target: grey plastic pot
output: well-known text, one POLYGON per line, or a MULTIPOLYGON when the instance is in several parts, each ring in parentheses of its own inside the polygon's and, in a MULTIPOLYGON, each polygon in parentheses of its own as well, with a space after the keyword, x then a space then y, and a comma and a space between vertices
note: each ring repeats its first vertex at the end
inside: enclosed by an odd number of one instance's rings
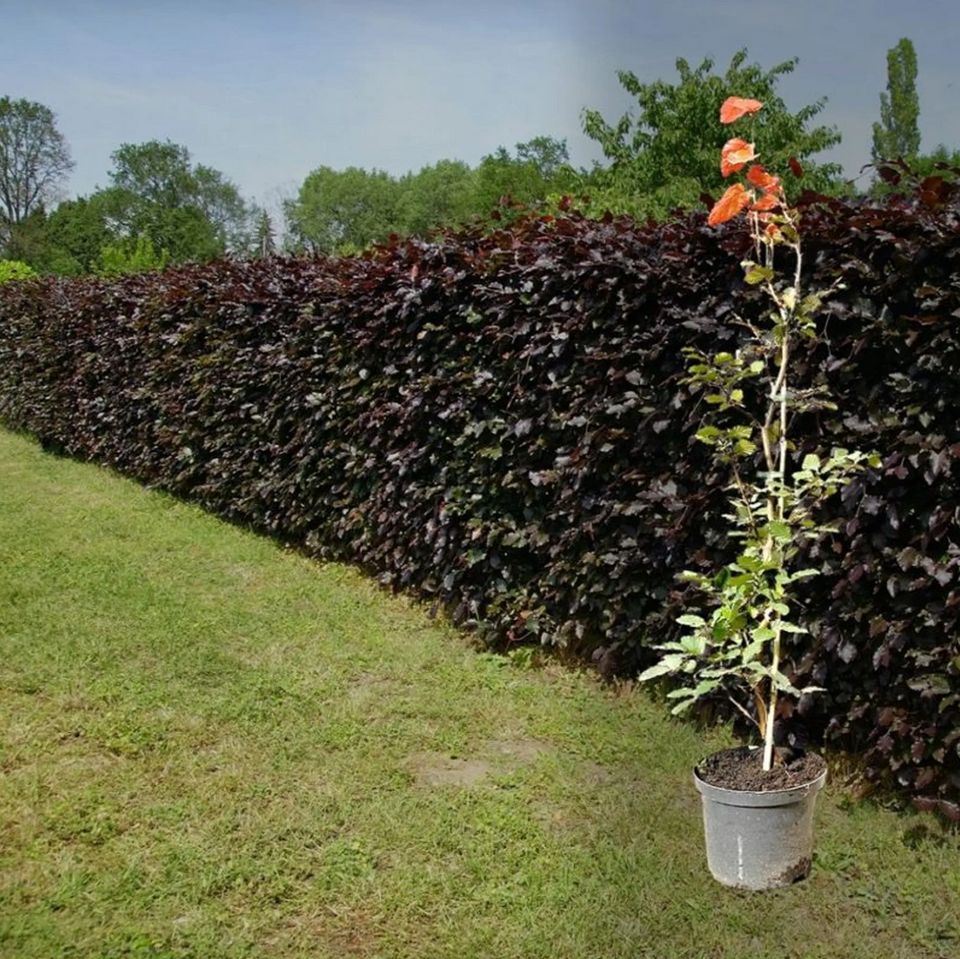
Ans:
POLYGON ((787 789, 763 792, 723 789, 704 782, 694 769, 694 781, 702 799, 708 867, 715 880, 732 887, 753 890, 762 890, 787 886, 807 877, 811 867, 813 851, 813 818, 816 799, 826 780, 825 769, 816 779, 808 783, 787 789))

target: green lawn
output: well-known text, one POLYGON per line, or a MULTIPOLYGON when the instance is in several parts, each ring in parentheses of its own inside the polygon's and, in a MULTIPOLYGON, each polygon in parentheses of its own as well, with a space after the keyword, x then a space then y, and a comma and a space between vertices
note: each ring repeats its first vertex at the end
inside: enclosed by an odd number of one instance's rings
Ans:
POLYGON ((699 805, 688 770, 702 754, 728 741, 722 730, 705 738, 636 691, 603 689, 590 675, 555 666, 534 671, 474 650, 453 630, 430 621, 418 606, 386 595, 350 568, 318 564, 102 470, 47 455, 26 438, 0 432, 0 955, 12 957, 482 957, 569 957, 919 959, 960 955, 960 841, 932 819, 855 801, 828 785, 818 814, 818 856, 809 882, 761 896, 732 892, 712 883, 703 861, 699 805))

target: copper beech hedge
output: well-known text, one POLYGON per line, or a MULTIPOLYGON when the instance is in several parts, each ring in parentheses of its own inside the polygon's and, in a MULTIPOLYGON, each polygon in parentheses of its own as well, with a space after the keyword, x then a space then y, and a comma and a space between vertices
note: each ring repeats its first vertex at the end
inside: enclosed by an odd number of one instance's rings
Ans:
MULTIPOLYGON (((617 218, 595 219, 530 218, 493 235, 469 231, 422 241, 396 241, 361 258, 226 261, 105 282, 93 279, 26 281, 0 287, 0 417, 55 450, 106 465, 318 555, 357 563, 392 587, 417 593, 495 643, 564 644, 610 671, 629 672, 652 661, 647 646, 674 632, 677 612, 690 601, 675 577, 681 569, 717 567, 734 547, 723 539, 726 480, 694 439, 700 412, 682 384, 684 346, 738 346, 738 317, 756 317, 767 307, 761 292, 744 285, 740 265, 749 237, 737 224, 713 230, 699 214, 658 226, 617 218)), ((820 336, 797 361, 801 381, 828 387, 838 409, 806 414, 790 433, 803 438, 793 456, 840 446, 881 452, 883 464, 826 505, 824 519, 839 519, 839 531, 816 544, 803 562, 823 571, 805 586, 800 618, 812 632, 794 641, 789 666, 797 681, 827 688, 782 717, 783 732, 860 752, 871 775, 891 778, 924 806, 960 819, 960 429, 960 213, 955 192, 941 181, 939 188, 870 205, 808 196, 803 200, 807 290, 842 283, 822 309, 820 336)))

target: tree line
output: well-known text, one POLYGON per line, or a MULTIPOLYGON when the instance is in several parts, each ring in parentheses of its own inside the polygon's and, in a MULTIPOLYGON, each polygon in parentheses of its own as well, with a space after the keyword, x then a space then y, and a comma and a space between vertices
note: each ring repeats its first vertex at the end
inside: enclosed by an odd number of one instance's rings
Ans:
MULTIPOLYGON (((195 162, 186 147, 165 140, 122 145, 112 154, 107 186, 83 197, 55 202, 72 165, 69 148, 49 107, 23 99, 0 98, 0 258, 33 272, 64 275, 112 275, 225 256, 266 256, 278 251, 353 254, 392 235, 425 235, 432 230, 468 225, 499 226, 528 211, 547 213, 574 206, 588 216, 627 213, 641 219, 663 219, 676 210, 693 208, 725 187, 712 145, 725 139, 715 105, 729 95, 749 96, 766 104, 752 135, 764 144, 764 162, 777 169, 803 170, 803 186, 830 194, 849 194, 864 188, 843 178, 839 165, 818 159, 821 153, 841 142, 839 129, 814 123, 826 104, 825 98, 791 112, 777 92, 778 82, 798 66, 795 58, 766 69, 748 61, 745 48, 720 72, 710 58, 693 67, 682 58, 676 62, 677 80, 643 83, 632 71, 618 71, 619 83, 635 102, 632 112, 612 121, 589 107, 581 112, 584 134, 599 145, 605 158, 588 169, 571 165, 566 142, 544 134, 486 155, 476 166, 446 158, 398 177, 377 169, 316 167, 283 205, 282 237, 266 210, 247 200, 222 172, 195 162)), ((940 146, 927 155, 920 152, 917 62, 912 42, 906 37, 887 53, 888 83, 873 130, 872 161, 901 159, 920 174, 944 165, 960 165, 960 153, 940 146)), ((865 188, 878 192, 895 188, 875 177, 865 188)), ((800 186, 788 173, 785 184, 788 195, 800 186)))

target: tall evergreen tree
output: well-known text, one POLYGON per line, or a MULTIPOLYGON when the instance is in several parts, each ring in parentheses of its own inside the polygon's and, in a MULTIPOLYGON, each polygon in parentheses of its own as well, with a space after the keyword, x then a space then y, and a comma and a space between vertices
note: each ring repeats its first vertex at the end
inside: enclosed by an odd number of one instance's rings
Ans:
POLYGON ((272 255, 277 251, 273 226, 269 213, 264 208, 260 210, 256 217, 256 224, 254 234, 254 255, 261 258, 265 258, 272 255))
POLYGON ((916 53, 912 41, 908 38, 901 38, 895 47, 887 51, 887 93, 880 93, 881 107, 881 122, 873 124, 873 136, 872 155, 874 161, 902 158, 906 161, 919 155, 920 135, 918 124, 919 102, 916 89, 917 63, 916 53))

